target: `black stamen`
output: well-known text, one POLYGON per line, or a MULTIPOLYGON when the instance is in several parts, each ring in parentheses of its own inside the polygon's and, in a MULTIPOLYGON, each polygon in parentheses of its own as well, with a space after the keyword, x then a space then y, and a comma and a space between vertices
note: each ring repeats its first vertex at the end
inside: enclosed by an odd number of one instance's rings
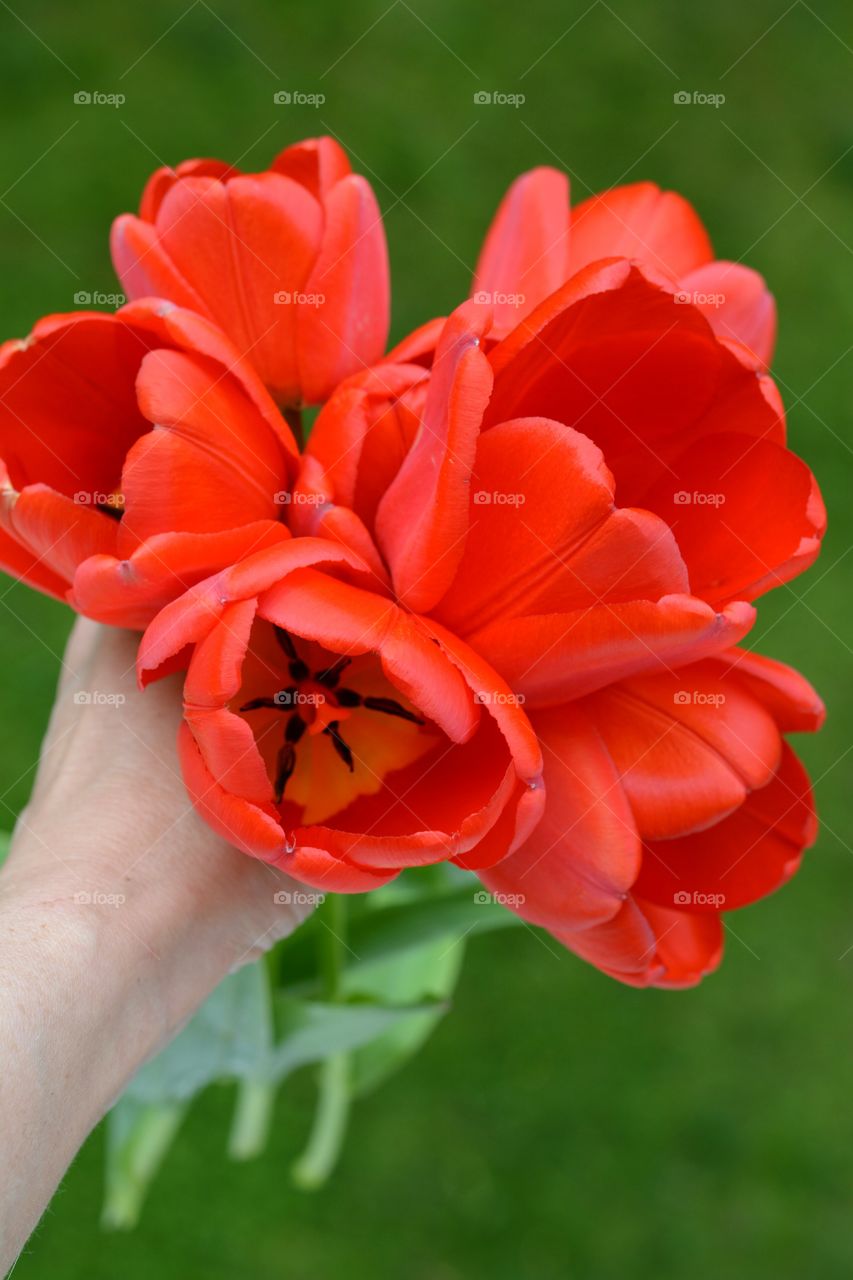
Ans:
POLYGON ((363 705, 367 709, 398 717, 419 725, 425 724, 424 720, 409 711, 398 702, 389 698, 368 696, 363 699, 363 705))
POLYGON ((354 708, 362 705, 362 696, 354 690, 347 688, 335 689, 335 699, 340 706, 346 708, 354 708))
POLYGON ((289 673, 292 680, 299 682, 306 680, 310 673, 308 666, 299 656, 292 638, 288 632, 282 628, 274 625, 274 631, 279 644, 289 659, 289 673))
POLYGON ((251 699, 239 708, 241 712, 254 710, 259 708, 274 709, 280 711, 288 711, 292 708, 294 696, 296 692, 295 686, 279 692, 273 697, 258 697, 251 699))
POLYGON ((316 674, 315 679, 326 687, 331 689, 335 687, 343 671, 353 660, 349 657, 341 657, 331 666, 316 674))
POLYGON ((294 770, 296 762, 296 753, 292 743, 286 742, 279 751, 277 759, 277 767, 275 783, 275 795, 276 803, 281 804, 285 788, 294 770))
POLYGON ((285 741, 294 744, 299 742, 303 735, 307 726, 307 724, 297 712, 289 721, 285 730, 285 741))
POLYGON ((338 727, 339 721, 332 721, 323 732, 329 736, 336 751, 339 756, 347 766, 350 772, 354 772, 354 762, 352 752, 348 745, 340 735, 338 727))
POLYGON ((124 508, 113 503, 100 503, 95 507, 100 512, 117 521, 122 519, 124 512, 124 508))
POLYGON ((274 626, 275 634, 279 644, 287 656, 292 660, 297 660, 298 656, 292 639, 287 631, 277 626, 274 626))

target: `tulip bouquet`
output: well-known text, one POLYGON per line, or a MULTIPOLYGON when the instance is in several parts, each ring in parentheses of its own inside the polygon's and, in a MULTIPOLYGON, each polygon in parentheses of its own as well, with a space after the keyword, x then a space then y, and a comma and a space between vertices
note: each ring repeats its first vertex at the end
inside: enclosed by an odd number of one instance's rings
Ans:
POLYGON ((261 174, 198 159, 152 175, 137 214, 115 220, 112 257, 130 301, 116 312, 50 316, 0 354, 0 562, 7 571, 98 621, 139 631, 139 681, 184 672, 184 709, 177 750, 188 793, 202 819, 238 849, 279 869, 323 902, 326 929, 311 921, 261 966, 233 975, 162 1057, 144 1069, 112 1116, 109 1217, 126 1221, 193 1093, 215 1076, 240 1080, 232 1150, 245 1156, 260 1145, 273 1091, 296 1065, 321 1063, 318 1124, 296 1172, 303 1185, 321 1181, 335 1157, 348 1098, 378 1081, 417 1048, 441 1016, 458 974, 464 936, 513 923, 536 926, 612 978, 636 986, 689 987, 720 963, 724 916, 775 890, 794 873, 816 830, 809 781, 785 735, 820 727, 821 701, 791 668, 743 647, 759 596, 809 567, 819 551, 825 512, 811 471, 786 445, 782 401, 767 371, 775 336, 775 303, 755 271, 715 259, 704 227, 687 201, 647 182, 615 189, 570 208, 566 175, 544 167, 522 175, 508 190, 487 233, 468 299, 386 351, 390 292, 383 223, 371 189, 332 139, 291 145, 261 174), (348 931, 331 986, 318 978, 315 947, 348 931))

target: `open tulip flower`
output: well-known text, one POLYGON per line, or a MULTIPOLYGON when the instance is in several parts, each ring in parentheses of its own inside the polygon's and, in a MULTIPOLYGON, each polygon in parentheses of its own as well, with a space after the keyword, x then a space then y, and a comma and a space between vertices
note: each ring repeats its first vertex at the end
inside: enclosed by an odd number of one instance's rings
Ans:
POLYGON ((430 367, 395 360, 353 377, 334 394, 317 419, 293 496, 290 539, 199 585, 161 612, 143 637, 139 662, 143 679, 188 661, 181 754, 187 785, 202 814, 237 845, 316 887, 357 892, 382 883, 404 868, 447 859, 474 871, 503 901, 608 973, 635 985, 688 986, 715 966, 721 954, 721 913, 765 895, 789 877, 815 832, 809 784, 783 734, 818 727, 823 712, 817 696, 795 671, 737 648, 753 624, 755 597, 804 569, 818 552, 825 514, 811 472, 786 448, 779 395, 742 344, 722 339, 699 308, 684 304, 667 276, 621 257, 585 265, 497 342, 490 334, 491 316, 475 299, 444 323, 430 367))
POLYGON ((251 361, 282 408, 322 403, 342 379, 379 359, 384 352, 390 318, 387 252, 381 216, 370 186, 362 176, 352 174, 345 152, 330 138, 311 139, 285 149, 264 173, 246 174, 215 160, 192 160, 154 172, 144 191, 138 217, 126 213, 113 226, 112 248, 115 267, 130 298, 161 296, 217 322, 245 358, 251 361))
POLYGON ((290 429, 253 369, 209 321, 167 303, 148 301, 128 305, 115 314, 88 312, 46 317, 25 342, 9 341, 0 350, 0 566, 97 620, 142 629, 164 604, 216 570, 288 535, 281 519, 299 455, 290 429))

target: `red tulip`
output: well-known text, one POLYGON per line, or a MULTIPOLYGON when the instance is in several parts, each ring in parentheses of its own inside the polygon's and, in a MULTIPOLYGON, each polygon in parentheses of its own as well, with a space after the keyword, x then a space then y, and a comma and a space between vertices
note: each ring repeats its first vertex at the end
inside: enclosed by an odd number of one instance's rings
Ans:
POLYGON ((749 629, 754 613, 748 601, 806 568, 818 552, 825 514, 812 473, 785 447, 782 408, 775 388, 734 345, 720 341, 698 309, 675 303, 672 290, 621 259, 589 267, 551 296, 486 358, 484 309, 470 302, 445 324, 431 373, 417 365, 386 365, 341 387, 317 420, 295 496, 294 528, 303 534, 322 533, 354 552, 373 542, 397 602, 463 641, 503 679, 521 703, 543 749, 547 809, 534 834, 504 859, 471 858, 485 883, 519 912, 610 973, 635 984, 680 985, 699 980, 720 958, 720 913, 768 892, 789 877, 815 832, 808 781, 781 734, 818 727, 823 709, 807 683, 785 667, 730 648, 749 629))
POLYGON ((677 286, 677 296, 700 309, 719 336, 742 343, 760 365, 770 364, 776 333, 776 304, 759 274, 741 264, 715 260, 710 240, 694 208, 681 196, 646 182, 618 187, 587 199, 570 211, 568 177, 554 169, 540 168, 522 175, 509 187, 489 231, 475 272, 474 291, 498 296, 493 336, 503 336, 570 277, 592 262, 617 256, 635 260, 677 286))
MULTIPOLYGON (((590 197, 570 211, 568 176, 554 169, 542 167, 520 175, 505 194, 485 239, 474 276, 472 298, 492 311, 491 340, 504 338, 571 277, 598 260, 621 257, 640 263, 648 274, 673 285, 677 302, 699 309, 718 336, 741 346, 740 358, 763 369, 770 365, 776 336, 776 304, 760 274, 739 263, 715 260, 709 238, 695 210, 683 197, 646 182, 619 187, 590 197)), ((410 336, 391 353, 396 361, 429 361, 442 324, 433 320, 410 336)))
POLYGON ((526 717, 506 685, 468 647, 429 621, 400 608, 357 557, 326 539, 298 538, 253 556, 195 588, 160 614, 143 637, 138 661, 143 681, 191 646, 179 751, 187 790, 210 825, 238 847, 282 868, 303 882, 329 891, 360 892, 388 881, 404 867, 451 859, 466 867, 474 859, 497 860, 525 839, 542 814, 541 753, 526 717))
POLYGON ((387 252, 381 216, 373 192, 363 177, 352 174, 346 155, 331 138, 311 139, 285 149, 262 174, 244 174, 217 161, 194 160, 154 173, 143 192, 139 216, 123 215, 113 225, 112 248, 115 267, 130 297, 161 296, 216 322, 255 368, 283 408, 323 402, 342 379, 381 358, 388 337, 389 301, 387 252))
POLYGON ((288 536, 281 520, 298 453, 289 429, 255 373, 213 324, 169 304, 139 303, 112 314, 86 312, 44 318, 25 342, 7 342, 0 350, 0 564, 10 572, 101 621, 143 628, 163 605, 217 569, 288 536))

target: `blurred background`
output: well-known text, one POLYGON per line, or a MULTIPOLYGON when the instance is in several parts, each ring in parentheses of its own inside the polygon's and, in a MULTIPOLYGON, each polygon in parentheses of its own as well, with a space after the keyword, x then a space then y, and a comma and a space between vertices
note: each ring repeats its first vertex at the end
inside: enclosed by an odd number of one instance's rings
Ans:
MULTIPOLYGON (((76 293, 115 293, 106 239, 113 215, 134 207, 146 176, 159 164, 209 154, 258 170, 290 140, 327 131, 339 138, 374 184, 386 215, 394 282, 394 338, 464 297, 484 230, 503 190, 520 170, 547 163, 569 170, 576 202, 591 191, 644 177, 681 191, 700 209, 720 258, 742 259, 768 277, 782 316, 776 373, 789 410, 791 442, 818 473, 832 518, 822 559, 806 577, 762 600, 755 644, 804 670, 829 702, 825 732, 798 744, 816 782, 823 833, 796 880, 785 892, 730 919, 724 968, 699 989, 679 994, 626 990, 525 930, 492 933, 471 946, 455 1009, 417 1059, 356 1111, 342 1164, 326 1191, 312 1197, 291 1190, 287 1169, 309 1129, 311 1079, 296 1076, 280 1098, 271 1150, 251 1165, 226 1164, 223 1153, 233 1090, 217 1087, 196 1103, 133 1234, 99 1233, 103 1135, 91 1137, 17 1267, 15 1279, 202 1276, 214 1280, 347 1276, 349 1280, 717 1278, 851 1275, 853 884, 850 597, 853 592, 850 375, 853 364, 853 24, 846 0, 719 0, 711 7, 674 0, 527 0, 519 6, 455 0, 219 0, 118 6, 108 0, 80 4, 0 2, 0 289, 3 337, 23 336, 42 312, 74 310, 76 293), (120 105, 74 103, 78 92, 124 96, 120 105), (324 96, 318 105, 276 104, 280 92, 324 96), (477 93, 524 95, 521 104, 477 103, 477 93)), ((71 615, 4 578, 0 584, 0 827, 10 827, 27 797, 71 615)))

